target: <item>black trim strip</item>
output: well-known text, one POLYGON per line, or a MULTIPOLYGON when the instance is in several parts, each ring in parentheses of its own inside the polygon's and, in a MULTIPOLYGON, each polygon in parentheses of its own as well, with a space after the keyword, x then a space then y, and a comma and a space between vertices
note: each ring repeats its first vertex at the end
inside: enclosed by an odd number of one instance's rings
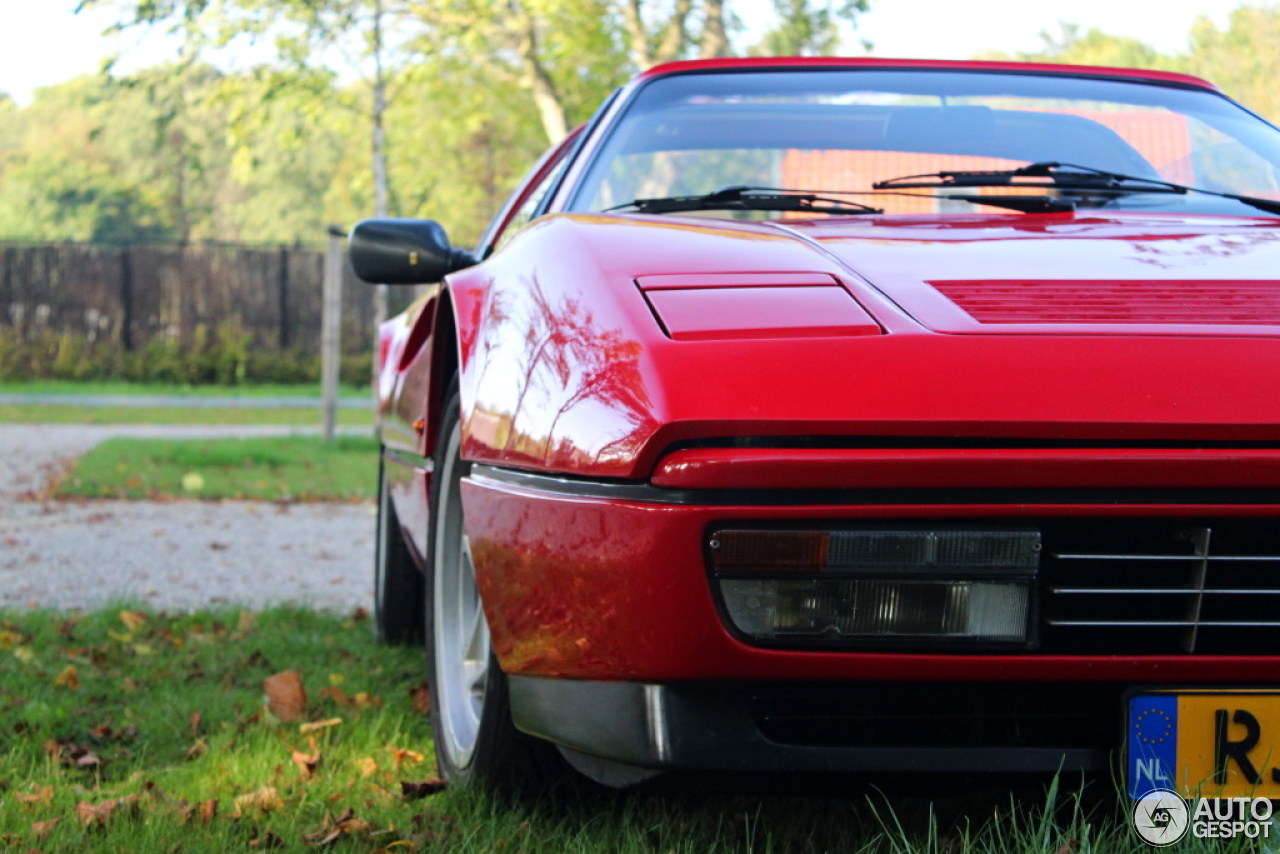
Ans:
POLYGON ((1246 506, 1280 504, 1280 496, 1275 489, 1260 488, 1216 489, 1004 489, 988 488, 940 489, 816 489, 778 490, 753 489, 695 490, 667 489, 636 481, 590 479, 561 475, 554 475, 476 464, 469 475, 474 482, 509 485, 564 497, 611 499, 677 505, 751 506, 764 505, 792 506, 829 505, 1029 505, 1054 504, 1123 506, 1128 504, 1246 506))

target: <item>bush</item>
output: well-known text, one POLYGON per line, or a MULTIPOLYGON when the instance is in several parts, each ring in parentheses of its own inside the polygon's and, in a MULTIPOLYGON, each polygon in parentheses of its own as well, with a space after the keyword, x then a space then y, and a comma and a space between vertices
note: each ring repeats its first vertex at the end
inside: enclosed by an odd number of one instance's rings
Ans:
MULTIPOLYGON (((0 328, 0 381, 63 380, 117 380, 160 384, 237 386, 254 383, 290 384, 320 382, 321 357, 296 350, 265 350, 252 347, 252 334, 235 322, 220 325, 212 335, 206 327, 197 327, 191 346, 183 348, 177 342, 154 338, 140 349, 128 353, 107 339, 90 343, 80 336, 39 331, 23 342, 14 329, 0 328)), ((370 382, 371 353, 351 353, 341 356, 340 382, 363 387, 370 382)))

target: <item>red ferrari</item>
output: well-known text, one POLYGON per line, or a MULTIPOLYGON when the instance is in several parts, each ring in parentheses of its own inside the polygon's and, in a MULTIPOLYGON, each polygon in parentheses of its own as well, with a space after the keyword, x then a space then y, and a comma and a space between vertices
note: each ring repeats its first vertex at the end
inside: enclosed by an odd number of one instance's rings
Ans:
POLYGON ((1202 80, 1172 73, 1050 65, 851 59, 751 59, 667 64, 638 75, 535 166, 472 251, 453 248, 435 221, 370 219, 353 229, 349 249, 357 273, 369 282, 430 284, 424 297, 380 329, 381 484, 376 615, 386 641, 425 637, 437 760, 444 776, 465 786, 535 781, 565 765, 606 784, 627 785, 664 771, 1039 772, 1120 768, 1134 797, 1152 788, 1280 794, 1280 132, 1202 80))

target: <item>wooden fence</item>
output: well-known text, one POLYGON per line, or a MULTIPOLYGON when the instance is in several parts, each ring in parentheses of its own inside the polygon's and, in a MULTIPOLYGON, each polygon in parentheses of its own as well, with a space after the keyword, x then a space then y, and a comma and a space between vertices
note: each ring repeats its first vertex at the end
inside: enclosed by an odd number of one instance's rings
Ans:
MULTIPOLYGON (((205 244, 168 245, 156 244, 106 245, 79 243, 0 243, 0 328, 12 328, 22 340, 45 332, 82 335, 91 342, 107 339, 130 351, 158 338, 189 348, 203 336, 216 336, 218 328, 236 324, 252 336, 252 347, 315 354, 320 348, 324 252, 318 247, 205 244)), ((373 316, 372 289, 355 279, 348 262, 343 273, 342 349, 350 354, 371 349, 373 316)))

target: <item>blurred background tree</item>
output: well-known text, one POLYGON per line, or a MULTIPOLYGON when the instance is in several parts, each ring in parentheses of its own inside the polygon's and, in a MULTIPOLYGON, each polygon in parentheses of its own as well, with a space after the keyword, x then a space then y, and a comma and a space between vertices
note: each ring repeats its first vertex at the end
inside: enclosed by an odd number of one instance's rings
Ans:
MULTIPOLYGON (((870 0, 773 0, 769 20, 745 26, 731 0, 82 0, 113 11, 117 28, 154 27, 175 34, 183 48, 175 61, 122 76, 111 69, 43 89, 23 108, 0 94, 0 239, 191 240, 315 243, 329 222, 349 223, 374 213, 441 218, 461 246, 475 241, 505 195, 546 145, 586 119, 609 91, 636 71, 672 59, 743 54, 820 54, 838 51, 870 0), (242 58, 239 68, 224 60, 233 47, 242 58)), ((1043 37, 1040 51, 996 58, 1157 68, 1204 75, 1265 117, 1280 118, 1280 91, 1270 84, 1280 66, 1280 10, 1268 5, 1236 9, 1224 30, 1201 18, 1183 54, 1162 54, 1139 40, 1068 26, 1043 37)))

